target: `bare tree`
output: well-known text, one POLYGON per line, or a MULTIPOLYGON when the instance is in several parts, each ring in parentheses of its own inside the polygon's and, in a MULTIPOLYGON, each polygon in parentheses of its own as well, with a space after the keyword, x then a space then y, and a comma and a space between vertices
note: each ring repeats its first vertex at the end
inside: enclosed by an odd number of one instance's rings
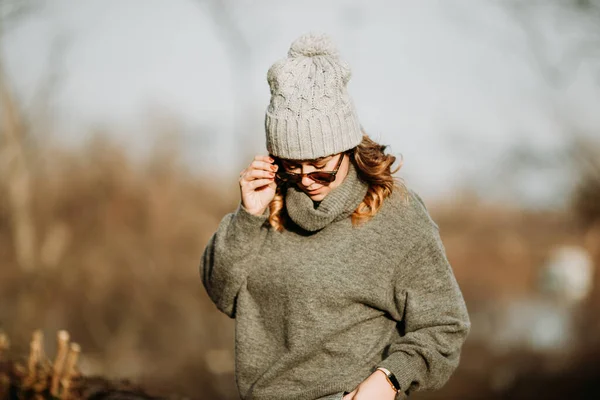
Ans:
POLYGON ((524 33, 534 67, 554 95, 549 97, 549 116, 553 117, 567 143, 564 156, 574 170, 576 176, 586 182, 575 182, 574 188, 596 186, 590 183, 589 179, 600 179, 600 171, 597 159, 598 152, 595 148, 600 147, 600 127, 596 127, 596 132, 583 132, 557 101, 573 81, 581 68, 586 65, 592 68, 597 78, 597 85, 600 89, 600 0, 528 0, 512 0, 504 2, 507 11, 518 24, 524 33), (570 39, 563 53, 558 57, 550 55, 551 41, 533 22, 535 13, 544 7, 551 7, 558 16, 556 27, 565 35, 569 35, 570 39), (589 140, 590 135, 598 141, 589 140), (580 22, 586 22, 584 26, 580 22))
POLYGON ((233 160, 237 160, 239 169, 244 168, 248 162, 249 151, 254 147, 252 142, 253 136, 248 130, 248 123, 252 106, 250 71, 249 67, 252 63, 253 51, 234 14, 233 8, 236 2, 232 0, 197 0, 199 5, 205 5, 210 14, 215 30, 222 41, 230 62, 231 80, 235 89, 234 98, 234 111, 235 119, 233 125, 233 138, 237 145, 234 150, 233 160))
MULTIPOLYGON (((505 14, 515 25, 521 34, 522 41, 517 46, 524 46, 525 58, 534 73, 543 82, 545 91, 541 98, 546 110, 546 114, 558 131, 556 141, 563 144, 561 148, 550 151, 525 140, 514 143, 503 155, 501 163, 494 181, 501 181, 505 186, 519 185, 524 175, 537 175, 541 170, 561 172, 565 175, 557 181, 556 193, 574 189, 575 183, 573 177, 577 176, 581 165, 588 164, 589 153, 586 149, 590 144, 589 138, 593 136, 600 137, 600 132, 586 132, 564 105, 564 100, 566 92, 585 67, 593 71, 597 77, 597 86, 600 86, 600 0, 495 0, 487 4, 505 14), (557 36, 562 40, 560 46, 555 43, 557 36)), ((501 42, 506 38, 505 32, 494 32, 492 27, 482 25, 477 21, 468 19, 469 12, 465 9, 460 10, 448 8, 454 19, 461 21, 460 28, 471 31, 476 27, 479 40, 491 41, 497 46, 503 46, 506 52, 515 52, 515 41, 509 44, 501 42)))
POLYGON ((34 191, 31 178, 33 171, 32 159, 35 158, 36 146, 40 138, 31 137, 31 127, 27 118, 37 113, 37 118, 42 118, 48 111, 51 96, 59 79, 58 69, 59 61, 66 47, 67 35, 59 35, 53 43, 49 65, 29 107, 21 102, 11 86, 5 69, 3 46, 6 35, 26 17, 39 10, 43 0, 0 0, 0 184, 6 192, 9 207, 15 252, 18 265, 23 272, 33 272, 38 262, 39 236, 35 228, 32 206, 34 191))
POLYGON ((0 144, 0 173, 7 192, 17 261, 23 271, 33 271, 36 260, 36 236, 31 208, 32 192, 30 173, 24 144, 25 138, 25 128, 16 98, 8 84, 1 55, 4 36, 8 29, 22 17, 31 11, 35 5, 33 1, 1 0, 0 5, 0 88, 1 126, 2 140, 0 144))
MULTIPOLYGON (((593 62, 597 63, 600 59, 600 0, 553 0, 547 1, 531 0, 527 1, 519 0, 503 1, 505 9, 525 34, 526 44, 529 50, 533 64, 536 70, 549 86, 558 90, 562 90, 571 83, 582 64, 593 62), (552 8, 557 17, 554 27, 560 33, 571 37, 563 53, 558 57, 552 57, 549 50, 553 47, 551 39, 541 31, 534 21, 535 14, 540 12, 544 8, 552 8), (577 22, 589 20, 589 26, 582 26, 577 22), (596 28, 592 28, 595 24, 596 28)), ((600 68, 598 71, 600 79, 600 68)))

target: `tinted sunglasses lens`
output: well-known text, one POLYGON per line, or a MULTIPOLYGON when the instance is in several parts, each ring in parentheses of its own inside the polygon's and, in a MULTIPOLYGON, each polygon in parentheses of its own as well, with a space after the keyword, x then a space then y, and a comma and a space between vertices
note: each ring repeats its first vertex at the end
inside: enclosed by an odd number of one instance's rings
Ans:
MULTIPOLYGON (((311 179, 318 183, 330 183, 335 180, 335 175, 325 172, 314 172, 306 175, 311 179)), ((302 174, 291 174, 283 172, 277 174, 277 176, 281 181, 286 182, 297 183, 302 180, 302 174)))
POLYGON ((330 183, 336 178, 333 174, 321 172, 313 172, 315 173, 310 173, 308 176, 315 181, 319 183, 330 183))
POLYGON ((301 179, 301 175, 291 174, 289 174, 284 172, 280 172, 282 173, 277 173, 277 176, 281 181, 286 182, 296 183, 300 181, 301 179))

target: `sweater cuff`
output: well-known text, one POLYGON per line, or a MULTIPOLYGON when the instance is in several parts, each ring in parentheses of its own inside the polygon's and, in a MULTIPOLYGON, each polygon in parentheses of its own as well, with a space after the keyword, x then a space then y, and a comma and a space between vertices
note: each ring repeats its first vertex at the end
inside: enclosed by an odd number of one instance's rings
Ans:
POLYGON ((411 388, 411 384, 416 381, 418 376, 422 376, 422 372, 426 369, 426 365, 423 359, 418 356, 413 356, 398 350, 397 352, 392 353, 386 358, 378 363, 375 367, 384 367, 394 374, 400 386, 399 394, 404 394, 410 389, 411 391, 416 388, 411 388))
POLYGON ((240 202, 234 214, 234 218, 235 224, 242 232, 248 229, 253 230, 263 225, 268 218, 270 214, 268 206, 263 213, 264 214, 258 215, 252 214, 245 208, 241 202, 240 202))

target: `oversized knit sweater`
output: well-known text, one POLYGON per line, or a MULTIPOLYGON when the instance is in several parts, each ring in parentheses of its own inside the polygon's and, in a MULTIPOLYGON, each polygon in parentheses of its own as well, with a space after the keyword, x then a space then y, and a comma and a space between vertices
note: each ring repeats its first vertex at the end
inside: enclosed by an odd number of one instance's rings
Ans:
POLYGON ((235 378, 242 400, 314 400, 327 395, 353 390, 379 366, 385 367, 395 374, 401 386, 396 400, 417 389, 438 389, 446 382, 459 363, 460 350, 470 328, 470 322, 462 295, 446 256, 436 225, 430 217, 420 197, 409 188, 403 198, 401 189, 395 189, 374 217, 364 224, 353 227, 350 216, 363 199, 368 189, 351 164, 344 181, 317 204, 296 187, 289 187, 284 203, 290 220, 284 232, 273 230, 268 223, 268 209, 261 215, 252 215, 240 204, 236 211, 225 216, 205 248, 200 268, 203 285, 218 309, 235 320, 235 378))

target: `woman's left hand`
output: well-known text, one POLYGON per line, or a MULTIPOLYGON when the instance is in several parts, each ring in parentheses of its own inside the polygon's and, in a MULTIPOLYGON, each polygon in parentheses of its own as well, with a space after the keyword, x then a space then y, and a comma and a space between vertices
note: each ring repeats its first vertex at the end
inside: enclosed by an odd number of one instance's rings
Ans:
POLYGON ((385 375, 385 374, 380 371, 374 371, 369 377, 362 382, 351 392, 343 397, 342 400, 394 400, 397 392, 392 388, 385 375))

